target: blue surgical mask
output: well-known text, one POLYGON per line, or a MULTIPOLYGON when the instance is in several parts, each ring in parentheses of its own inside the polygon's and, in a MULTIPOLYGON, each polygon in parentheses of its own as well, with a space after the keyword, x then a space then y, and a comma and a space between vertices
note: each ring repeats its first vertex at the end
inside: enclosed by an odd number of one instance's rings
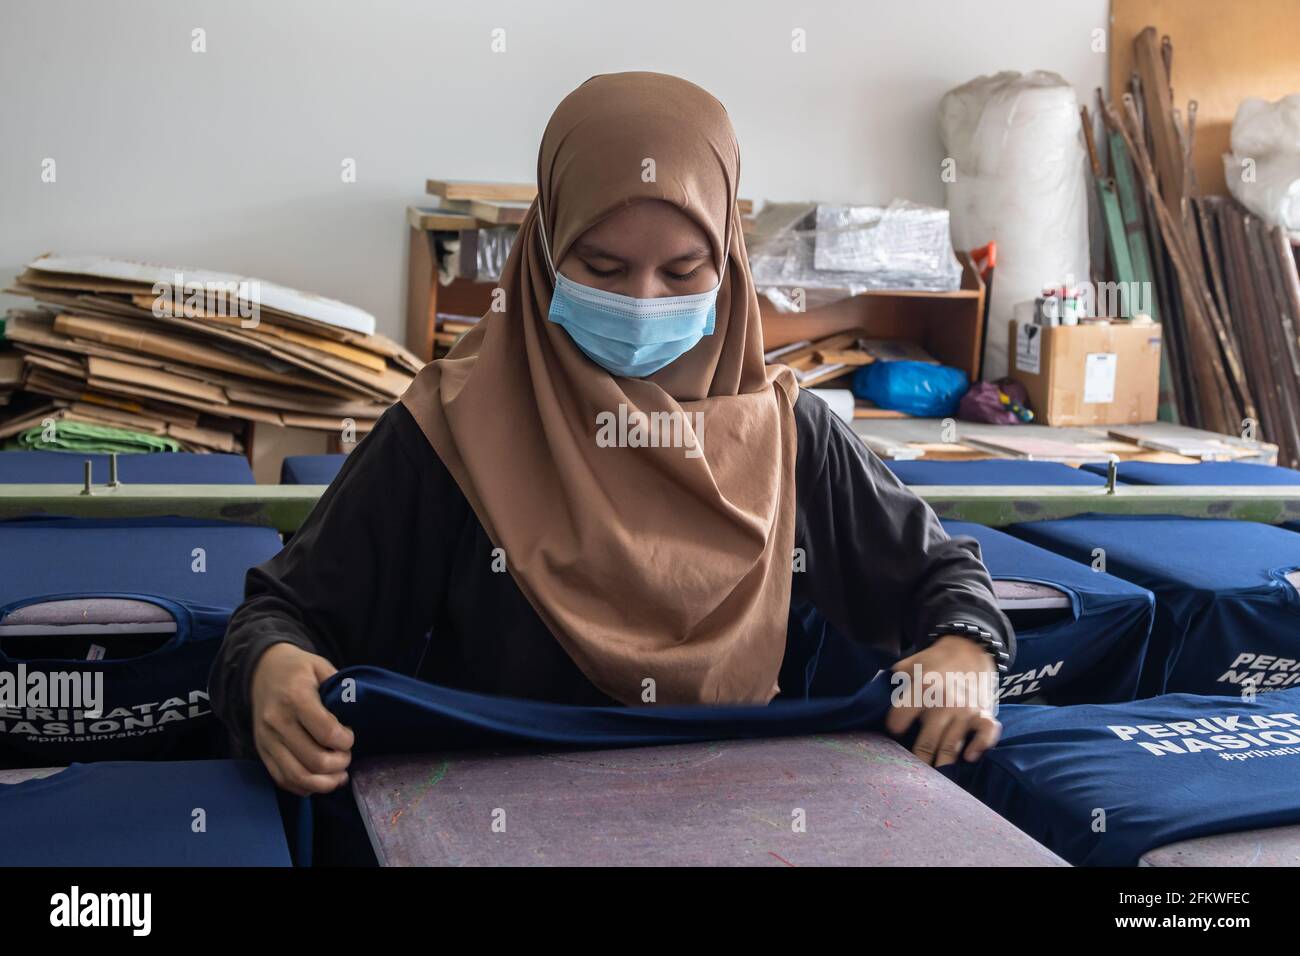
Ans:
POLYGON ((688 295, 654 298, 638 298, 596 289, 574 281, 557 272, 551 262, 544 224, 540 224, 548 264, 554 277, 554 289, 547 318, 564 328, 576 345, 592 360, 616 376, 635 378, 651 375, 681 357, 715 329, 716 299, 722 280, 710 291, 688 295))

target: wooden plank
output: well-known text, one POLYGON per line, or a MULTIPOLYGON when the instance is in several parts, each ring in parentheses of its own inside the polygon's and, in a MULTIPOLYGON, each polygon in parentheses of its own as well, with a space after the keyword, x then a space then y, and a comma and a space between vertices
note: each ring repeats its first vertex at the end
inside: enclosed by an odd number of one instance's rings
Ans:
POLYGON ((899 419, 911 417, 906 413, 889 409, 881 408, 864 399, 855 400, 853 416, 856 419, 899 419))
POLYGON ((470 202, 470 211, 473 216, 485 223, 496 225, 518 225, 522 223, 531 203, 500 202, 480 200, 470 202))
POLYGON ((1282 262, 1273 231, 1256 216, 1245 216, 1245 220, 1253 254, 1252 265, 1264 308, 1264 328, 1270 344, 1270 373, 1278 391, 1282 414, 1280 421, 1283 427, 1277 437, 1287 464, 1300 460, 1300 358, 1288 287, 1295 280, 1288 256, 1282 262))
POLYGON ((422 231, 457 231, 477 228, 477 220, 471 215, 452 210, 438 208, 407 206, 406 217, 408 226, 422 231))
POLYGON ((1154 27, 1148 26, 1139 33, 1133 43, 1135 68, 1141 79, 1147 128, 1152 138, 1151 155, 1162 197, 1172 217, 1181 224, 1183 218, 1182 197, 1184 178, 1181 149, 1174 126, 1168 81, 1160 51, 1158 35, 1154 27))
POLYGON ((1196 100, 1198 109, 1191 164, 1201 194, 1225 194, 1223 154, 1229 150, 1230 126, 1241 101, 1250 96, 1273 100, 1300 90, 1300 58, 1296 54, 1296 37, 1300 35, 1300 5, 1293 0, 1254 0, 1232 3, 1221 0, 1110 0, 1109 88, 1113 97, 1126 87, 1134 67, 1133 40, 1145 26, 1154 25, 1161 34, 1169 35, 1178 51, 1173 63, 1172 84, 1179 101, 1196 100))
POLYGON ((1244 231, 1247 253, 1248 283, 1255 297, 1257 330, 1261 331, 1266 355, 1255 370, 1273 388, 1276 408, 1272 426, 1264 436, 1278 443, 1288 464, 1295 460, 1300 449, 1300 400, 1296 393, 1297 369, 1293 362, 1295 355, 1295 343, 1285 327, 1290 325, 1285 292, 1278 282, 1270 265, 1273 255, 1272 243, 1266 228, 1256 217, 1238 214, 1234 217, 1244 231))
POLYGON ((851 330, 820 339, 800 348, 781 350, 776 356, 769 355, 770 360, 787 366, 793 370, 801 386, 810 387, 832 380, 854 370, 841 363, 823 361, 822 356, 826 354, 837 354, 852 347, 861 337, 860 330, 851 330))
POLYGON ((1135 316, 1137 303, 1130 301, 1131 290, 1136 287, 1136 280, 1128 236, 1119 201, 1118 188, 1114 179, 1100 177, 1096 182, 1102 215, 1107 237, 1107 244, 1113 265, 1115 278, 1121 288, 1121 299, 1118 317, 1131 318, 1135 316))
POLYGON ((1278 446, 1262 441, 1252 441, 1233 435, 1225 435, 1168 423, 1150 423, 1141 425, 1107 426, 1109 436, 1149 448, 1183 454, 1200 459, 1206 452, 1213 452, 1215 457, 1235 460, 1254 459, 1273 464, 1278 446))
MULTIPOLYGON (((426 192, 447 201, 462 201, 471 202, 477 200, 500 202, 515 202, 530 203, 536 196, 536 185, 532 183, 512 183, 427 179, 426 192)), ((751 199, 738 198, 736 203, 737 211, 741 216, 753 215, 754 204, 751 199)))
POLYGON ((862 366, 874 363, 877 359, 865 351, 836 349, 820 349, 812 354, 816 363, 827 365, 862 366))
POLYGON ((824 865, 1063 866, 1059 858, 891 740, 877 734, 853 733, 568 753, 455 753, 365 760, 352 770, 352 788, 381 864, 392 866, 526 865, 811 866, 824 865), (493 831, 494 814, 505 822, 504 832, 493 831), (792 825, 801 813, 807 824, 802 833, 792 825))
MULTIPOLYGON (((1198 393, 1201 419, 1199 423, 1217 431, 1239 427, 1240 417, 1232 407, 1228 393, 1230 386, 1222 354, 1216 344, 1211 323, 1205 312, 1206 302, 1180 220, 1170 211, 1165 202, 1153 201, 1152 205, 1163 240, 1177 276, 1181 303, 1184 310, 1190 345, 1199 360, 1192 364, 1194 390, 1198 393)), ((1132 97, 1125 94, 1124 101, 1126 123, 1116 116, 1115 124, 1121 131, 1147 191, 1154 199, 1159 193, 1153 161, 1146 151, 1132 97)))
POLYGON ((1107 462, 1111 454, 1092 447, 1054 439, 1018 434, 1015 429, 1008 429, 1009 434, 981 437, 964 436, 967 443, 986 448, 1002 456, 1034 461, 1051 461, 1075 464, 1090 462, 1107 462))
POLYGON ((1278 383, 1273 374, 1273 360, 1270 356, 1266 330, 1257 311, 1254 285, 1249 276, 1249 263, 1245 248, 1245 235, 1240 219, 1232 204, 1215 198, 1195 202, 1199 209, 1213 211, 1213 223, 1205 230, 1210 253, 1217 252, 1222 265, 1223 297, 1232 303, 1230 315, 1235 325, 1246 365, 1253 375, 1253 393, 1256 400, 1261 436, 1272 440, 1288 426, 1278 383))
POLYGON ((1190 155, 1197 104, 1189 103, 1187 125, 1173 102, 1170 75, 1173 45, 1167 35, 1158 42, 1156 29, 1147 25, 1133 39, 1133 61, 1138 78, 1132 84, 1143 105, 1140 115, 1134 97, 1123 95, 1127 122, 1115 123, 1141 175, 1157 219, 1161 239, 1179 280, 1176 290, 1171 290, 1169 315, 1181 315, 1187 334, 1187 351, 1183 348, 1182 329, 1175 326, 1174 344, 1191 387, 1186 399, 1197 408, 1184 418, 1221 430, 1239 427, 1242 417, 1257 417, 1252 391, 1243 369, 1230 320, 1220 309, 1227 304, 1213 295, 1201 244, 1204 238, 1189 203, 1194 184, 1190 155), (1188 361, 1188 350, 1195 354, 1195 361, 1188 361))
POLYGON ((434 237, 422 229, 408 226, 408 261, 407 268, 405 345, 421 361, 433 360, 434 355, 433 337, 436 325, 437 267, 434 237))
MULTIPOLYGON (((1165 333, 1166 348, 1161 352, 1168 355, 1174 402, 1177 410, 1176 421, 1200 421, 1200 403, 1191 375, 1191 364, 1187 359, 1188 349, 1185 319, 1171 260, 1162 240, 1161 228, 1157 220, 1156 207, 1161 201, 1142 187, 1140 191, 1146 242, 1151 252, 1152 275, 1165 333)), ((1139 79, 1134 74, 1131 100, 1137 108, 1141 101, 1139 79)), ((1119 128, 1118 133, 1131 166, 1137 163, 1128 152, 1127 138, 1123 130, 1119 128)))
POLYGON ((1133 167, 1120 132, 1111 128, 1109 114, 1103 109, 1101 114, 1105 123, 1110 159, 1110 172, 1116 186, 1134 278, 1143 289, 1149 290, 1146 306, 1151 318, 1164 329, 1164 347, 1161 351, 1158 416, 1161 420, 1177 422, 1179 417, 1174 390, 1174 379, 1171 366, 1171 348, 1175 338, 1172 325, 1163 325, 1160 290, 1156 285, 1157 280, 1153 267, 1149 239, 1143 214, 1143 206, 1134 177, 1133 167))
MULTIPOLYGON (((522 222, 531 204, 520 202, 508 202, 484 200, 455 200, 446 202, 446 207, 456 212, 469 216, 473 222, 469 229, 461 228, 460 233, 462 244, 469 247, 471 254, 466 257, 472 263, 476 257, 473 253, 473 243, 477 241, 477 231, 481 228, 491 228, 499 226, 518 225, 522 222)), ((462 261, 462 277, 471 277, 464 274, 465 265, 462 261)))
POLYGON ((449 201, 470 201, 477 200, 531 202, 536 194, 536 185, 532 183, 511 183, 453 180, 427 179, 426 184, 426 192, 449 201))

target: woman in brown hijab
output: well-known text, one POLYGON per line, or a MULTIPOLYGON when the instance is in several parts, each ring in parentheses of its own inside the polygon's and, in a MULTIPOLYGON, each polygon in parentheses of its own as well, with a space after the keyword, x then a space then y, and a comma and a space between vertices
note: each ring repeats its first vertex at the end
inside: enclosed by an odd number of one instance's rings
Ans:
MULTIPOLYGON (((594 76, 563 100, 545 130, 538 161, 538 196, 524 219, 488 312, 445 358, 431 363, 352 454, 312 514, 281 555, 249 573, 246 601, 234 616, 212 680, 213 706, 245 749, 257 751, 280 786, 298 793, 331 791, 345 781, 352 734, 321 706, 316 687, 336 668, 366 662, 474 691, 583 704, 766 704, 775 696, 807 693, 809 668, 789 650, 797 621, 812 611, 850 639, 900 659, 898 670, 990 675, 1012 650, 1011 628, 997 607, 975 541, 949 539, 928 507, 904 488, 818 398, 800 392, 788 368, 765 365, 758 307, 736 208, 740 154, 728 116, 717 99, 685 80, 652 72, 594 76)), ((897 707, 888 724, 897 733, 920 720, 915 752, 937 764, 976 758, 997 740, 998 723, 978 706, 897 707)))

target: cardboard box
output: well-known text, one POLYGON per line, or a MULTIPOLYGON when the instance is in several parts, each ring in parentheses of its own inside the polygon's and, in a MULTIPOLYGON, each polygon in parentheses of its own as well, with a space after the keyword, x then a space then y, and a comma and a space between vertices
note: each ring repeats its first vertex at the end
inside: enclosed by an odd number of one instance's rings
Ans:
POLYGON ((1130 323, 1088 324, 1073 326, 1041 326, 1011 321, 1009 342, 1010 376, 1026 387, 1037 424, 1072 426, 1147 423, 1156 420, 1159 385, 1159 371, 1162 328, 1158 325, 1134 325, 1130 323))

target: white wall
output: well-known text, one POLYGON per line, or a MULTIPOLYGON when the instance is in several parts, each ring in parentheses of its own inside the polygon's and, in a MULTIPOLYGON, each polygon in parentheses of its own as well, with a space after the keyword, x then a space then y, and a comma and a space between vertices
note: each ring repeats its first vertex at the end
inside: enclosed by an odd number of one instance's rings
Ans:
POLYGON ((742 147, 742 196, 881 202, 895 196, 942 203, 935 110, 942 92, 979 74, 1005 69, 1054 69, 1073 83, 1086 103, 1104 80, 1106 57, 1092 49, 1094 30, 1106 27, 1107 0, 860 0, 853 2, 674 0, 463 0, 2 0, 0 24, 0 275, 7 277, 40 252, 99 253, 240 272, 333 296, 375 312, 382 330, 396 336, 402 328, 406 205, 419 201, 427 176, 532 181, 540 134, 556 102, 590 75, 630 68, 678 73, 714 92, 729 109, 742 147), (341 183, 340 162, 355 157, 359 182, 341 183), (48 156, 57 162, 57 183, 41 183, 41 162, 48 156), (807 53, 791 53, 791 30, 807 30, 807 53), (189 51, 194 27, 206 29, 207 53, 189 51), (507 52, 491 53, 490 31, 505 28, 507 52))

